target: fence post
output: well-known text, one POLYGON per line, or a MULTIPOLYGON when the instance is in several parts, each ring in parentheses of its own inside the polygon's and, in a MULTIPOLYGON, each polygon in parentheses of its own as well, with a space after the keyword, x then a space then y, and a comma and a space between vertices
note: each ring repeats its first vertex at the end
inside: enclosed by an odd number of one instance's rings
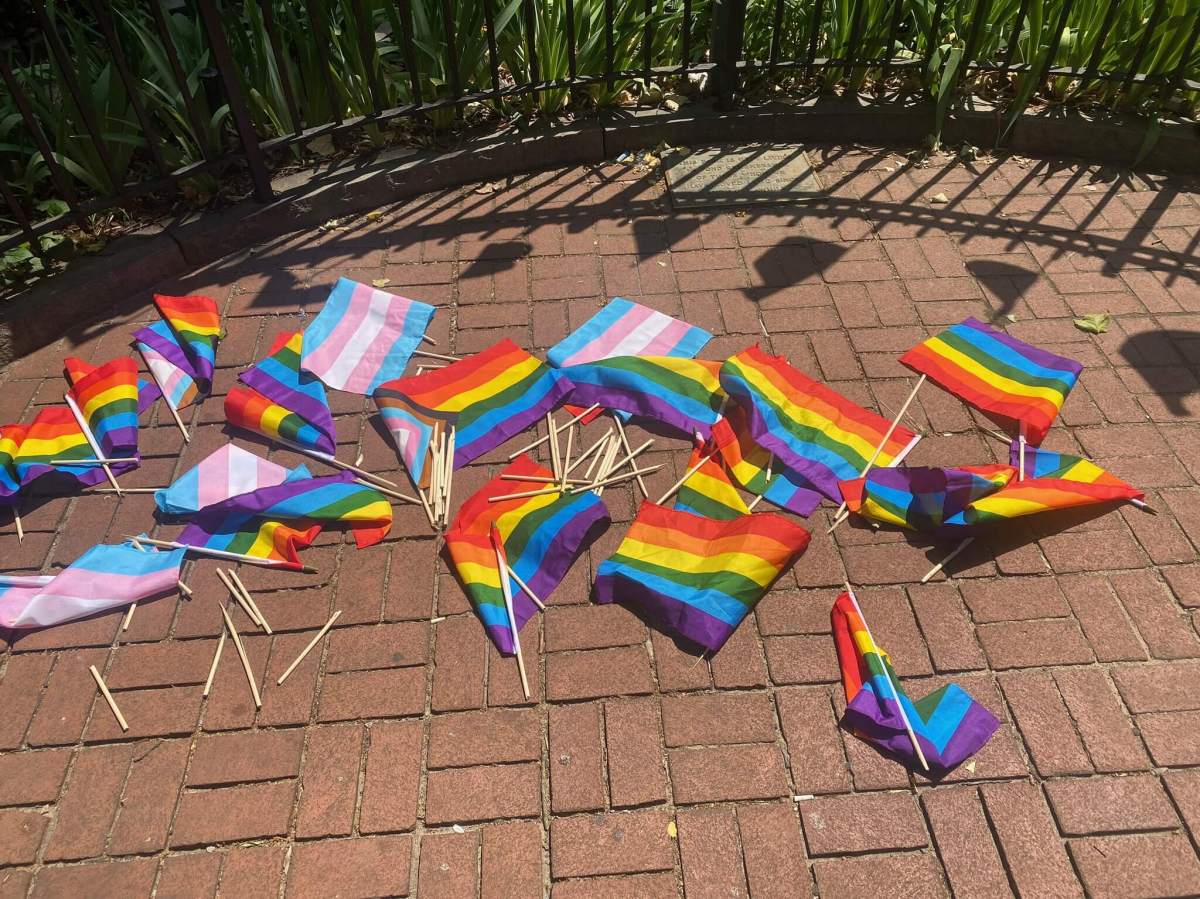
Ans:
POLYGON ((238 75, 228 45, 214 0, 198 0, 198 7, 213 55, 213 62, 221 77, 225 93, 253 183, 255 198, 261 202, 267 202, 274 198, 269 175, 258 137, 251 122, 238 75))
POLYGON ((714 70, 715 90, 720 108, 727 109, 733 106, 733 96, 738 86, 737 64, 741 57, 748 0, 713 0, 711 48, 714 70))

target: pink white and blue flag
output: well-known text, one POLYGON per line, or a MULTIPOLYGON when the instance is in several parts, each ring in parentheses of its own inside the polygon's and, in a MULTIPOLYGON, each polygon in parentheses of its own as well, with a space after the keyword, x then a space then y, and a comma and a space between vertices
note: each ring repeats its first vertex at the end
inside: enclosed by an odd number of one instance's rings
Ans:
MULTIPOLYGON (((135 343, 170 404, 176 409, 180 409, 194 402, 200 394, 191 367, 191 363, 170 325, 164 321, 159 321, 138 330, 134 335, 135 343)), ((143 387, 139 383, 139 397, 143 387)))
POLYGON ((169 486, 154 493, 158 510, 171 515, 189 515, 230 498, 260 489, 311 476, 303 465, 290 469, 267 460, 231 442, 218 449, 180 476, 169 486))
POLYGON ((51 626, 166 594, 176 589, 185 550, 141 551, 127 543, 119 545, 99 545, 92 547, 66 569, 54 576, 0 576, 0 628, 27 629, 51 626))
POLYGON ((339 278, 320 313, 304 331, 301 367, 319 378, 330 388, 370 396, 381 383, 401 377, 410 358, 423 336, 435 312, 433 306, 389 293, 343 277, 339 278))
POLYGON ((709 332, 627 299, 616 297, 581 326, 547 352, 547 361, 554 367, 577 365, 620 356, 673 356, 681 358, 694 358, 713 337, 709 332))

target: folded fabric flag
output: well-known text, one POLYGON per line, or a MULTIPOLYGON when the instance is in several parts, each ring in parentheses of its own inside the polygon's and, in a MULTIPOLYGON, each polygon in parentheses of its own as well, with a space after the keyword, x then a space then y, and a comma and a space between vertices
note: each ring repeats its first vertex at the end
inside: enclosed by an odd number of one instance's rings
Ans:
POLYGON ((176 540, 182 544, 219 550, 270 560, 298 570, 302 567, 299 550, 310 546, 323 529, 319 523, 296 528, 282 522, 252 517, 239 518, 231 516, 223 521, 214 520, 210 522, 200 521, 189 524, 176 540))
MULTIPOLYGON (((959 513, 945 521, 942 531, 946 533, 961 533, 965 530, 982 529, 997 522, 1043 512, 1144 498, 1144 493, 1091 462, 1080 457, 1026 447, 1027 478, 1023 481, 1011 480, 1003 488, 972 503, 959 513)), ((1012 451, 1012 464, 1017 465, 1019 449, 1015 442, 1012 451)))
POLYGON ((1020 422, 1025 428, 1027 440, 1035 445, 1041 443, 1081 372, 1081 363, 1051 353, 1012 337, 971 317, 910 349, 899 361, 913 370, 926 375, 947 390, 978 409, 1020 422))
MULTIPOLYGON (((590 491, 579 494, 554 494, 491 503, 488 498, 508 494, 518 482, 498 477, 489 482, 463 504, 445 536, 446 544, 458 575, 490 638, 501 653, 513 655, 513 644, 489 530, 494 522, 500 533, 509 565, 541 600, 546 600, 569 570, 593 528, 610 520, 602 501, 590 491)), ((534 603, 515 581, 509 581, 518 631, 536 610, 534 603)), ((504 469, 503 474, 550 477, 552 473, 523 454, 504 469)))
MULTIPOLYGON (((572 390, 572 381, 520 348, 510 340, 505 339, 482 352, 421 375, 402 378, 387 382, 377 390, 391 408, 408 410, 449 421, 455 428, 455 467, 462 467, 524 430, 558 405, 572 390)), ((398 445, 402 453, 411 453, 418 459, 424 457, 429 435, 419 431, 413 435, 412 444, 398 445)))
POLYGON ((319 314, 304 331, 301 367, 320 378, 328 387, 370 396, 383 382, 401 377, 413 352, 418 346, 435 312, 433 306, 389 293, 342 277, 336 283, 319 314))
POLYGON ((169 593, 176 589, 185 550, 141 551, 128 544, 116 545, 95 545, 56 576, 13 577, 0 575, 0 627, 22 629, 51 626, 169 593))
MULTIPOLYGON (((50 466, 50 459, 93 459, 95 455, 70 410, 64 406, 41 408, 30 425, 16 423, 0 426, 0 505, 12 505, 22 490, 40 477, 51 474, 74 479, 82 486, 91 486, 107 479, 100 466, 50 466)), ((115 473, 136 467, 136 462, 111 466, 115 473)))
MULTIPOLYGON (((838 482, 859 477, 892 423, 802 374, 779 356, 770 356, 756 346, 731 356, 721 368, 721 385, 747 414, 748 429, 754 440, 828 499, 840 501, 838 482)), ((898 424, 873 462, 878 468, 898 465, 919 438, 911 431, 898 424)))
POLYGON ((235 444, 230 443, 219 448, 179 477, 168 487, 155 492, 155 501, 158 509, 166 514, 177 515, 191 514, 230 498, 262 488, 311 477, 307 469, 302 465, 293 470, 269 461, 235 444))
POLYGON ((807 530, 775 512, 747 515, 726 521, 714 520, 674 509, 669 509, 644 501, 630 529, 615 553, 598 566, 595 581, 596 602, 620 601, 652 620, 669 636, 681 638, 713 652, 719 650, 738 625, 768 591, 774 581, 805 551, 811 537, 807 530))
POLYGON ((948 684, 914 703, 902 689, 886 652, 872 641, 866 626, 847 593, 842 591, 832 607, 831 622, 847 703, 843 723, 857 736, 912 768, 920 766, 896 702, 898 697, 932 773, 942 773, 955 767, 980 749, 1000 725, 996 717, 955 683, 948 684))
POLYGON ((191 370, 191 364, 170 326, 165 322, 156 322, 135 332, 134 337, 135 346, 144 358, 156 382, 174 408, 180 409, 196 401, 199 396, 199 390, 191 370))
POLYGON ((669 356, 692 359, 713 337, 709 332, 624 298, 616 297, 573 332, 547 352, 547 360, 553 366, 561 368, 621 356, 669 356))
POLYGON ((373 397, 379 410, 381 418, 396 446, 399 456, 415 482, 423 485, 425 466, 431 441, 438 427, 448 427, 448 423, 454 419, 453 415, 424 412, 414 407, 404 396, 385 384, 374 392, 373 397))
MULTIPOLYGON (((336 432, 324 387, 320 381, 300 369, 302 334, 285 332, 278 335, 266 358, 238 375, 239 380, 269 402, 272 408, 260 409, 261 403, 240 395, 235 404, 238 410, 249 412, 249 420, 254 420, 256 410, 263 428, 250 428, 271 437, 282 437, 300 442, 307 447, 333 454, 336 448, 336 432), (289 437, 286 431, 300 434, 301 438, 289 437), (298 421, 288 421, 289 416, 295 416, 298 421)), ((231 402, 226 399, 227 416, 231 402)))
POLYGON ((876 521, 917 531, 932 532, 976 501, 1001 489, 1016 476, 1018 470, 1008 465, 989 465, 985 466, 963 466, 955 468, 911 467, 881 469, 873 468, 866 477, 840 482, 840 488, 849 511, 876 521))
POLYGON ((324 525, 340 524, 350 528, 360 548, 379 543, 389 531, 392 523, 392 509, 386 498, 375 489, 356 483, 353 472, 342 472, 333 476, 299 478, 231 497, 199 512, 177 540, 181 543, 208 547, 270 558, 283 558, 293 562, 297 560, 294 554, 288 555, 285 550, 296 530, 307 536, 314 525, 309 542, 324 525), (282 545, 278 527, 267 527, 280 522, 289 522, 282 534, 286 542, 282 545))
POLYGON ((76 403, 103 453, 108 458, 136 456, 138 442, 139 381, 136 363, 131 357, 120 357, 98 366, 92 366, 74 357, 68 357, 65 361, 66 374, 71 384, 69 393, 76 403))
MULTIPOLYGON (((750 510, 715 457, 707 460, 680 486, 675 495, 674 509, 713 519, 722 520, 734 519, 742 515, 750 514, 750 510)), ((709 447, 696 447, 687 463, 687 470, 698 464, 702 453, 709 453, 709 447)))
POLYGON ((722 463, 735 482, 754 495, 761 495, 771 503, 807 518, 821 502, 822 496, 799 474, 787 468, 784 463, 754 441, 750 433, 746 412, 738 403, 726 404, 725 415, 713 425, 712 436, 722 463))
POLYGON ((622 356, 566 367, 561 370, 575 386, 571 399, 574 405, 585 408, 594 404, 654 420, 673 427, 689 437, 699 434, 702 439, 708 440, 726 397, 718 380, 719 362, 664 356, 622 356))
POLYGON ((210 298, 202 296, 187 296, 181 297, 154 295, 154 301, 160 313, 174 332, 188 362, 187 372, 196 383, 200 394, 205 396, 210 392, 215 362, 215 353, 222 331, 219 312, 215 302, 210 298))
POLYGON ((299 414, 271 401, 257 391, 245 386, 235 385, 226 396, 224 403, 224 412, 230 424, 285 443, 289 442, 303 447, 332 455, 336 449, 334 433, 306 420, 299 414))
MULTIPOLYGON (((156 400, 161 396, 161 392, 156 384, 151 380, 137 376, 137 365, 131 357, 128 361, 132 364, 135 377, 137 396, 136 412, 139 416, 153 405, 156 400)), ((94 366, 76 357, 68 357, 64 362, 64 371, 69 382, 73 385, 78 381, 90 375, 96 377, 95 373, 102 367, 94 366)), ((116 377, 118 381, 124 378, 123 372, 110 372, 109 377, 116 377)))

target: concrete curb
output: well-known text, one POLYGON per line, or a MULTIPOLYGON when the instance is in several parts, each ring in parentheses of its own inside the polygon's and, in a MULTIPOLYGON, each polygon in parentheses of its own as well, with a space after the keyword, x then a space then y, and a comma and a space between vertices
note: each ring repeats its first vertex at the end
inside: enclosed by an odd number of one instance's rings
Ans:
MULTIPOLYGON (((123 236, 110 251, 86 260, 0 306, 0 367, 49 343, 79 324, 114 314, 122 301, 167 279, 284 233, 317 226, 329 219, 400 202, 432 191, 544 169, 600 162, 630 150, 652 147, 660 143, 695 145, 728 142, 829 140, 899 147, 917 146, 933 130, 933 105, 874 106, 852 101, 824 99, 800 104, 776 103, 720 111, 707 104, 695 104, 673 113, 662 110, 610 110, 595 120, 483 138, 451 151, 388 150, 325 170, 315 170, 275 180, 278 198, 267 205, 246 201, 224 211, 192 214, 155 234, 123 236)), ((1145 121, 1116 116, 1092 117, 1071 109, 1019 118, 1005 148, 1025 154, 1075 158, 1128 166, 1136 156, 1145 136, 1145 121)), ((1146 167, 1200 173, 1200 135, 1190 123, 1167 123, 1153 153, 1146 159, 1146 167)), ((997 111, 979 106, 948 121, 941 137, 946 145, 967 141, 984 148, 995 145, 1002 122, 997 111)))

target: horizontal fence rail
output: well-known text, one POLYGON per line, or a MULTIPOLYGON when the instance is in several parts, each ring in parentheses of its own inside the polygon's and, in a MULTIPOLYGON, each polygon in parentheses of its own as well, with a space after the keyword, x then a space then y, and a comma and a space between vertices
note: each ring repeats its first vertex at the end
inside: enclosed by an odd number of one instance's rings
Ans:
POLYGON ((491 108, 502 114, 549 115, 635 101, 657 103, 652 91, 698 89, 697 76, 727 105, 770 80, 800 94, 841 92, 882 104, 924 99, 936 104, 939 118, 972 95, 986 96, 1013 120, 1031 103, 1087 104, 1151 115, 1194 116, 1200 100, 1200 2, 1188 0, 236 0, 33 0, 29 14, 9 24, 0 39, 0 249, 5 258, 56 256, 59 232, 107 211, 176 193, 211 195, 229 165, 243 166, 256 199, 272 199, 270 165, 317 138, 355 132, 377 146, 390 140, 388 129, 408 119, 436 129, 450 127, 467 107, 491 108))

